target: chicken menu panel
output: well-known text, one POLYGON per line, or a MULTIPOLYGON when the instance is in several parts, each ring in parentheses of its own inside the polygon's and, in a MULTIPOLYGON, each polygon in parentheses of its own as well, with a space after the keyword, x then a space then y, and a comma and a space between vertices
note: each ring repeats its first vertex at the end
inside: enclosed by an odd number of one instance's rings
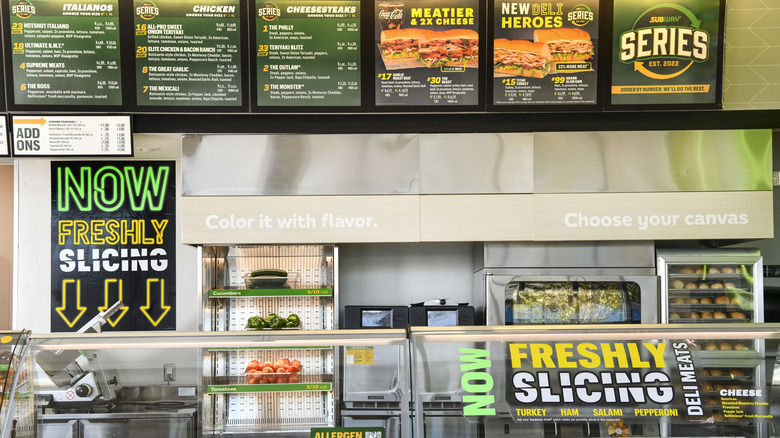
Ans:
POLYGON ((134 0, 134 14, 136 97, 138 105, 162 106, 241 106, 243 94, 241 68, 242 48, 240 22, 241 6, 239 0, 213 0, 195 1, 169 0, 134 0))
POLYGON ((11 0, 9 5, 10 15, 10 43, 13 83, 13 103, 22 105, 71 106, 93 105, 110 106, 122 104, 118 0, 82 0, 75 2, 64 0, 11 0))
POLYGON ((478 105, 479 84, 478 72, 479 44, 479 2, 474 0, 422 0, 418 1, 382 0, 375 3, 375 37, 376 45, 375 68, 375 102, 377 106, 402 105, 416 106, 431 105, 478 105))
POLYGON ((519 2, 507 0, 494 0, 493 19, 494 31, 492 77, 493 105, 572 105, 597 103, 597 72, 598 0, 566 0, 554 3, 544 2, 519 2))
POLYGON ((361 102, 360 79, 360 1, 273 1, 257 0, 255 11, 257 87, 257 101, 259 107, 268 106, 359 106, 361 102))

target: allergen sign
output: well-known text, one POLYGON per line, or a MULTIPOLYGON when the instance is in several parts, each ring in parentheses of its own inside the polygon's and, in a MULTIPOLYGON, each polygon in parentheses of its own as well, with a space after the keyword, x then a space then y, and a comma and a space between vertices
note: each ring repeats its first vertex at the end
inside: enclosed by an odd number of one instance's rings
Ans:
POLYGON ((629 104, 716 104, 720 94, 718 73, 721 60, 720 35, 722 27, 720 20, 721 0, 674 0, 660 3, 652 0, 616 0, 614 7, 614 22, 611 97, 611 103, 616 105, 629 104))
POLYGON ((93 317, 119 301, 123 303, 120 309, 108 319, 103 330, 176 330, 175 189, 175 163, 168 161, 113 162, 109 161, 67 162, 51 162, 52 199, 51 218, 52 259, 51 264, 51 332, 74 332, 93 317))
POLYGON ((273 1, 257 0, 255 4, 256 37, 257 89, 258 106, 359 106, 361 102, 360 95, 360 1, 273 1))
POLYGON ((238 0, 211 0, 200 2, 176 0, 134 0, 134 20, 136 80, 136 97, 138 105, 162 106, 242 106, 241 43, 240 20, 241 8, 238 0))
POLYGON ((479 14, 479 2, 475 0, 447 0, 381 1, 375 3, 376 26, 375 31, 376 50, 375 65, 375 105, 406 105, 413 106, 436 105, 450 105, 457 106, 478 104, 479 14))
POLYGON ((493 105, 544 105, 595 104, 597 97, 597 74, 598 0, 569 0, 562 2, 518 2, 506 0, 494 0, 493 81, 493 105))
POLYGON ((118 0, 102 0, 71 2, 66 0, 10 0, 11 51, 13 82, 13 98, 15 104, 56 106, 107 105, 122 105, 119 35, 118 0))

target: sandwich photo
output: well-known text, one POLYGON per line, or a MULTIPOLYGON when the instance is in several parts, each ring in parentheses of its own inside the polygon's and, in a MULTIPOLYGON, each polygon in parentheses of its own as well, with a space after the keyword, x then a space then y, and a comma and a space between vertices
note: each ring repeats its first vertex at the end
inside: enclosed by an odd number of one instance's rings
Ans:
POLYGON ((465 29, 453 29, 444 31, 419 30, 418 41, 419 47, 417 53, 421 61, 426 67, 433 68, 444 66, 453 66, 476 67, 478 63, 478 49, 479 37, 476 31, 465 29))
POLYGON ((589 33, 581 29, 571 28, 560 28, 558 29, 538 29, 534 31, 534 42, 547 44, 551 54, 551 59, 553 62, 566 61, 580 61, 591 59, 594 54, 594 47, 590 37, 589 33))
POLYGON ((395 29, 382 31, 380 37, 380 48, 382 56, 387 59, 392 59, 417 58, 418 40, 418 29, 395 29))
POLYGON ((498 74, 517 75, 526 77, 541 78, 545 77, 548 73, 550 52, 548 45, 544 43, 535 43, 525 40, 510 40, 501 38, 494 41, 494 75, 498 74))

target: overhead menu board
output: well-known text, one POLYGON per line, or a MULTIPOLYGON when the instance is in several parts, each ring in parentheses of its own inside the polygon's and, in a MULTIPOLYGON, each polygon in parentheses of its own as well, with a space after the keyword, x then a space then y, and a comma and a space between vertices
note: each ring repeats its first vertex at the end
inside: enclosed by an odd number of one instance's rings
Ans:
POLYGON ((493 105, 592 105, 597 103, 597 73, 598 67, 597 50, 599 6, 599 0, 569 0, 553 3, 536 1, 530 2, 518 2, 507 0, 494 0, 493 17, 494 32, 492 74, 493 105))
POLYGON ((254 11, 256 39, 257 102, 259 107, 278 106, 357 106, 361 105, 360 76, 360 1, 309 1, 305 0, 281 1, 256 0, 254 11))
POLYGON ((474 106, 479 104, 479 43, 480 3, 475 0, 424 0, 410 1, 382 0, 375 3, 375 44, 375 105, 380 106, 424 106, 429 105, 474 106))
POLYGON ((234 107, 243 105, 242 66, 243 47, 240 23, 242 8, 239 0, 211 0, 195 1, 173 0, 134 0, 134 16, 136 95, 137 104, 143 106, 187 106, 234 107))
POLYGON ((10 23, 10 41, 6 43, 6 50, 10 50, 10 76, 9 85, 13 91, 8 93, 14 105, 77 106, 91 105, 98 106, 122 106, 122 86, 121 75, 118 0, 82 0, 75 2, 64 0, 10 0, 8 7, 10 23))
POLYGON ((722 22, 724 11, 723 0, 672 0, 661 3, 651 0, 616 0, 614 6, 611 95, 611 105, 622 105, 695 104, 713 107, 720 104, 722 68, 722 22))

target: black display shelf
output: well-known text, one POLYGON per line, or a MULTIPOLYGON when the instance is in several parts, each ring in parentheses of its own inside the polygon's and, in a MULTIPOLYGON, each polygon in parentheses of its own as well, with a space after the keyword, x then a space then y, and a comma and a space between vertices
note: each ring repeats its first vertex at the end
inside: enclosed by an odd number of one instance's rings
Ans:
POLYGON ((466 113, 368 113, 224 114, 151 114, 141 113, 133 115, 134 133, 287 134, 356 134, 379 133, 447 133, 612 131, 758 129, 780 129, 780 110, 743 110, 737 111, 701 110, 697 111, 654 111, 539 113, 488 113, 484 112, 466 113))

